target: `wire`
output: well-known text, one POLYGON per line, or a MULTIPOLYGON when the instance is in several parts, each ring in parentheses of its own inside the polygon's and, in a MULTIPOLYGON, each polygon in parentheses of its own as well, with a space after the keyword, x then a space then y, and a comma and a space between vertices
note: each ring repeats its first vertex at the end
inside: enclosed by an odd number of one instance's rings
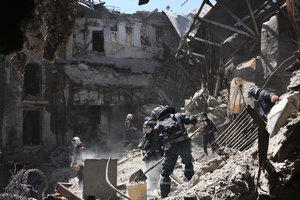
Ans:
POLYGON ((261 89, 265 88, 266 85, 272 76, 276 73, 278 69, 282 66, 288 61, 293 58, 296 57, 294 54, 285 60, 273 71, 264 84, 261 88, 261 89))

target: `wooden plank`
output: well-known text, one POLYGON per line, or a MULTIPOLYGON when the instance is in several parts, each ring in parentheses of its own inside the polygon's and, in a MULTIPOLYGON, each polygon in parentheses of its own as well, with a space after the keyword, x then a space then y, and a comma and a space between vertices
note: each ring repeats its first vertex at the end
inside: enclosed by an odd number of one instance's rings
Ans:
POLYGON ((256 37, 256 35, 254 31, 249 27, 240 19, 228 8, 227 7, 225 4, 220 1, 218 1, 220 4, 228 14, 238 22, 250 33, 255 37, 256 37))
POLYGON ((193 52, 190 54, 192 55, 199 58, 204 59, 206 58, 205 55, 200 54, 193 52))
POLYGON ((248 37, 253 38, 253 36, 252 36, 246 32, 240 30, 236 28, 223 24, 219 23, 220 22, 215 22, 215 21, 204 18, 199 18, 201 17, 197 18, 201 21, 205 22, 209 24, 215 25, 228 30, 244 35, 248 37))
POLYGON ((253 13, 253 10, 251 4, 249 0, 246 0, 246 1, 249 11, 253 24, 258 38, 260 37, 260 33, 259 32, 257 23, 253 13))
POLYGON ((83 200, 83 199, 79 197, 67 188, 68 187, 69 187, 73 184, 59 182, 57 183, 56 192, 60 194, 59 195, 64 197, 69 200, 83 200))
POLYGON ((218 47, 220 47, 222 46, 218 43, 217 43, 207 40, 201 38, 188 36, 189 39, 194 40, 208 44, 218 47))

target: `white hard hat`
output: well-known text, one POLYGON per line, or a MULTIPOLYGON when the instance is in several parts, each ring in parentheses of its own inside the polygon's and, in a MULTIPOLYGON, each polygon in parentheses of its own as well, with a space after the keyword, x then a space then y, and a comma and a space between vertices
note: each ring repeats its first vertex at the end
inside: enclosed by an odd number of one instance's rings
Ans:
POLYGON ((71 142, 74 144, 78 145, 81 144, 81 141, 79 137, 74 137, 71 142))
POLYGON ((126 118, 127 119, 132 119, 133 117, 133 115, 132 114, 128 114, 126 118))

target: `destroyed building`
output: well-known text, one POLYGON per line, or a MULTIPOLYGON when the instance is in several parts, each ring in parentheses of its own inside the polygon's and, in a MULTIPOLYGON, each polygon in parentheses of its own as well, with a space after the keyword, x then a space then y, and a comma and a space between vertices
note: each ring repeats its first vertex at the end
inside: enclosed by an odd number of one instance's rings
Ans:
MULTIPOLYGON (((66 145, 74 135, 79 136, 89 144, 97 144, 100 148, 121 149, 120 140, 126 115, 131 112, 136 116, 137 124, 148 115, 155 104, 166 104, 179 108, 184 112, 198 114, 204 110, 209 112, 220 131, 216 141, 221 148, 218 155, 210 160, 203 157, 198 148, 194 148, 196 174, 191 182, 185 183, 174 179, 172 183, 177 185, 170 195, 170 199, 296 199, 299 194, 298 138, 299 126, 299 102, 298 93, 292 94, 286 92, 292 85, 297 86, 299 73, 285 70, 292 67, 297 68, 299 44, 299 1, 233 0, 218 1, 211 7, 204 1, 198 10, 187 18, 167 12, 140 12, 130 15, 120 13, 118 9, 106 7, 101 4, 94 5, 81 3, 70 1, 64 5, 50 6, 47 12, 68 8, 69 19, 63 18, 67 32, 61 39, 64 28, 61 24, 55 33, 55 26, 47 29, 50 37, 48 45, 41 43, 40 36, 46 32, 30 32, 25 50, 11 55, 1 57, 1 80, 0 85, 3 98, 0 99, 1 149, 12 159, 19 160, 43 168, 41 164, 48 164, 50 155, 52 161, 61 156, 51 155, 56 147, 66 145), (255 103, 248 95, 249 86, 253 84, 265 88, 284 96, 286 102, 292 102, 292 107, 287 104, 279 108, 280 112, 285 114, 271 118, 276 120, 266 123, 261 120, 254 109, 255 103), (58 42, 51 43, 54 38, 59 38, 58 42), (59 43, 63 44, 58 50, 59 43)), ((128 176, 141 163, 141 156, 127 158, 136 165, 121 166, 118 172, 121 180, 127 180, 128 176)), ((181 166, 176 166, 175 175, 181 170, 181 166)), ((27 29, 35 29, 36 23, 27 29)), ((42 5, 35 9, 42 9, 42 5)), ((93 173, 89 173, 93 179, 93 173)))
POLYGON ((78 136, 91 146, 95 145, 99 148, 108 148, 117 151, 123 148, 118 142, 122 142, 124 121, 128 113, 134 113, 137 127, 141 130, 141 120, 150 113, 152 106, 158 104, 167 104, 178 107, 183 99, 189 97, 197 86, 186 87, 190 79, 188 74, 183 75, 182 67, 172 71, 168 70, 178 65, 174 57, 180 38, 166 15, 155 10, 151 12, 140 12, 133 14, 122 14, 116 8, 109 9, 100 4, 91 6, 82 3, 74 4, 75 1, 69 1, 64 4, 49 4, 45 7, 41 4, 36 4, 34 20, 28 25, 24 48, 20 51, 3 56, 1 63, 1 83, 3 98, 1 102, 2 111, 1 132, 0 136, 1 148, 13 159, 26 163, 49 163, 49 155, 57 146, 68 145, 73 136, 78 136), (50 20, 55 18, 51 13, 57 10, 61 15, 64 8, 68 10, 69 18, 60 18, 57 24, 51 24, 50 20), (42 22, 45 29, 34 29, 42 22), (42 36, 46 37, 45 41, 41 40, 42 36), (183 79, 179 84, 176 80, 183 79))

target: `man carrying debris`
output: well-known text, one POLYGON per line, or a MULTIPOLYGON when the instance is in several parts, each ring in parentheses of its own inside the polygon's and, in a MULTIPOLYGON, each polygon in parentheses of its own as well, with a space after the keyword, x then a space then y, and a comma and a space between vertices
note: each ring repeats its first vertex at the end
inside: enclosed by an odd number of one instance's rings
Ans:
POLYGON ((157 131, 162 140, 164 151, 164 160, 162 164, 161 176, 160 185, 161 197, 163 198, 167 197, 170 191, 171 183, 170 175, 173 171, 177 161, 179 155, 180 156, 184 165, 185 165, 184 174, 187 180, 192 180, 191 179, 194 174, 194 170, 193 168, 190 139, 184 126, 186 124, 197 124, 197 119, 193 116, 188 116, 183 114, 177 113, 175 115, 175 109, 170 107, 158 106, 152 112, 151 117, 157 120, 157 124, 155 127, 155 131, 157 131))
MULTIPOLYGON (((163 155, 162 143, 158 133, 154 130, 154 128, 156 124, 155 120, 154 120, 150 118, 145 118, 145 121, 143 125, 143 131, 144 135, 142 139, 142 141, 139 146, 143 151, 143 161, 145 161, 146 167, 147 168, 149 168, 155 164, 163 155)), ((158 166, 149 172, 149 181, 147 182, 147 186, 148 194, 151 195, 155 196, 159 193, 157 193, 157 189, 159 178, 160 169, 158 166)))
POLYGON ((72 161, 70 166, 76 170, 77 172, 78 180, 79 178, 79 183, 81 183, 83 179, 83 166, 82 153, 83 152, 86 150, 79 137, 74 137, 71 141, 71 142, 73 145, 73 150, 72 161))
POLYGON ((130 144, 134 139, 133 132, 137 130, 137 128, 132 126, 133 116, 132 114, 128 114, 126 118, 124 123, 125 133, 125 140, 126 144, 130 144))
POLYGON ((255 85, 251 85, 249 89, 248 94, 249 97, 253 97, 257 102, 258 109, 260 116, 264 119, 262 120, 267 121, 267 116, 271 109, 279 99, 279 97, 275 94, 266 90, 264 90, 260 88, 255 85))
POLYGON ((215 139, 214 132, 218 131, 217 130, 215 124, 208 118, 207 113, 203 112, 202 114, 201 112, 201 117, 200 122, 202 122, 203 126, 203 132, 202 130, 203 136, 202 142, 203 146, 203 149, 206 155, 207 156, 208 156, 207 145, 210 144, 214 152, 214 147, 212 145, 215 139))

